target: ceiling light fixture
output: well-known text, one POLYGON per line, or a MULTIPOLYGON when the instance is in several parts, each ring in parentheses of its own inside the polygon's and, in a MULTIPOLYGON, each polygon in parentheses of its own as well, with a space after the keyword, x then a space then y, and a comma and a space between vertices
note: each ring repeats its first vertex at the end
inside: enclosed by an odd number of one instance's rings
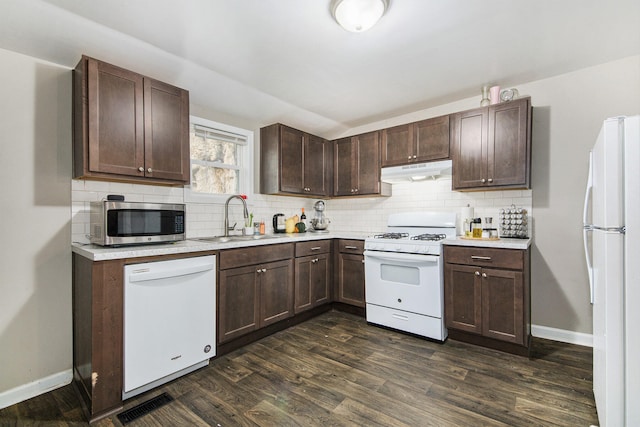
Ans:
POLYGON ((351 32, 362 32, 367 30, 374 26, 383 15, 388 7, 388 0, 333 0, 331 7, 332 14, 338 23, 345 29, 351 32))

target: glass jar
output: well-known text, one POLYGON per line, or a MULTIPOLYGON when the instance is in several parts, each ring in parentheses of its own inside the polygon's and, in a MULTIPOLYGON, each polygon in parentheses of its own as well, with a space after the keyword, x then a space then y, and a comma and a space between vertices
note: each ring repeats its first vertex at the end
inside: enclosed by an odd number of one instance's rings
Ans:
POLYGON ((480 218, 476 218, 473 223, 472 226, 472 237, 475 238, 482 238, 482 229, 481 220, 480 218))
POLYGON ((483 86, 482 89, 482 97, 480 105, 484 107, 490 105, 490 101, 489 96, 490 93, 489 86, 483 86))

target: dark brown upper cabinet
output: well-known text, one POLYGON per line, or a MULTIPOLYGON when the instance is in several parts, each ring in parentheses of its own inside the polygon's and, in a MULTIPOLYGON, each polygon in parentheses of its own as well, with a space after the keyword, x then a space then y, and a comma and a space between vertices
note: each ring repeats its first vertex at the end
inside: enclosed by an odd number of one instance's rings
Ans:
POLYGON ((275 194, 320 197, 331 195, 332 160, 333 151, 331 142, 321 138, 281 124, 274 124, 261 129, 260 144, 261 149, 260 192, 264 194, 275 194))
POLYGON ((154 184, 181 185, 189 182, 190 177, 189 154, 189 95, 187 91, 98 60, 83 56, 74 71, 73 96, 74 140, 74 178, 96 179, 154 184))
POLYGON ((449 140, 450 136, 449 115, 384 129, 382 133, 382 167, 403 165, 414 163, 447 159, 450 157, 449 140))
POLYGON ((335 141, 334 156, 334 196, 365 196, 378 195, 387 196, 391 195, 391 188, 389 184, 381 182, 380 137, 380 131, 376 131, 340 139, 335 141))
POLYGON ((530 97, 454 114, 452 122, 451 139, 453 166, 453 190, 530 189, 531 153, 531 127, 532 119, 530 97))

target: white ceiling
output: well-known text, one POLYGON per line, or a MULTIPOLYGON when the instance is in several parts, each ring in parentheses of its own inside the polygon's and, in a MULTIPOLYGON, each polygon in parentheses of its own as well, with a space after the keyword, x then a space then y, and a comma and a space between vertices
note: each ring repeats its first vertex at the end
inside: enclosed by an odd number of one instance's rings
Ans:
POLYGON ((279 121, 330 138, 355 126, 476 95, 485 83, 508 87, 640 53, 640 0, 390 0, 390 8, 377 25, 366 33, 348 33, 332 20, 327 0, 0 0, 0 47, 73 68, 83 53, 189 89, 192 103, 244 121, 264 125, 279 121))

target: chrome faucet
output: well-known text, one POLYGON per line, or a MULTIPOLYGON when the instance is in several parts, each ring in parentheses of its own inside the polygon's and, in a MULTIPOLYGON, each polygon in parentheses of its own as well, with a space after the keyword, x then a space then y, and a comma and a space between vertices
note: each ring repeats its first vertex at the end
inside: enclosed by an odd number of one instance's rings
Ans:
MULTIPOLYGON (((244 210, 243 212, 245 221, 245 225, 249 217, 247 206, 245 199, 240 195, 232 195, 226 200, 225 205, 225 232, 224 236, 227 237, 229 236, 229 228, 228 207, 229 203, 232 199, 237 198, 242 202, 244 210)), ((235 230, 235 223, 233 228, 235 230)))

